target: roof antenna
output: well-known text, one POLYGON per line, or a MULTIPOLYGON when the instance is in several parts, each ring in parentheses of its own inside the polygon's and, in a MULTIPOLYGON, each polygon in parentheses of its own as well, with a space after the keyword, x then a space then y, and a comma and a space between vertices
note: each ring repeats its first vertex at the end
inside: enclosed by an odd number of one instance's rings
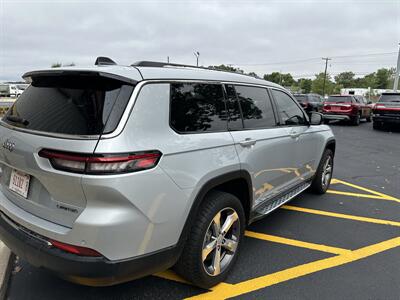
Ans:
POLYGON ((107 57, 104 57, 100 56, 99 58, 98 56, 95 62, 95 65, 101 66, 108 65, 116 65, 116 63, 111 59, 107 57))

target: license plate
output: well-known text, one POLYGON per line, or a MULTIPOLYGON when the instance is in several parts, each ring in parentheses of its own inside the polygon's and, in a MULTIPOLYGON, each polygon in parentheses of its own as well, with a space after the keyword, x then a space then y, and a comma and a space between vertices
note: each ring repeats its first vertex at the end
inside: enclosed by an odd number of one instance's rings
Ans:
POLYGON ((11 190, 24 197, 25 198, 27 198, 29 187, 30 179, 30 175, 24 173, 16 170, 12 170, 10 178, 10 182, 9 186, 10 190, 11 190))

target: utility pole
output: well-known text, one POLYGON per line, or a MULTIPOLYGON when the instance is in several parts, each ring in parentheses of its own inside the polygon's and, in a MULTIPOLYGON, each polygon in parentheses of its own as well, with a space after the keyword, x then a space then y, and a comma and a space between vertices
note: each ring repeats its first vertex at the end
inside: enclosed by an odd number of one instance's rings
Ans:
POLYGON ((194 54, 196 57, 196 65, 198 68, 199 63, 199 59, 200 53, 197 51, 195 51, 194 54))
MULTIPOLYGON (((399 46, 399 50, 397 64, 395 75, 393 90, 395 92, 397 92, 399 80, 400 72, 400 48, 399 46)), ((400 42, 399 45, 400 47, 400 42)))
POLYGON ((170 61, 169 56, 167 56, 167 63, 171 62, 170 61))
POLYGON ((323 95, 321 96, 325 97, 325 87, 326 83, 327 69, 328 61, 332 59, 327 57, 326 58, 322 58, 322 60, 325 60, 325 70, 324 74, 323 89, 323 95))

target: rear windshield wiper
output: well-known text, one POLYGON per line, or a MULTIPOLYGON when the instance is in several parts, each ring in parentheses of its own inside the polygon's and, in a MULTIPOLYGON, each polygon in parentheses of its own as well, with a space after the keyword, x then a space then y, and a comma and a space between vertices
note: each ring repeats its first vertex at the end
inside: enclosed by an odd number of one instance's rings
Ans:
POLYGON ((8 120, 15 123, 19 123, 25 126, 27 126, 29 123, 29 121, 20 117, 16 116, 9 115, 5 118, 8 120))

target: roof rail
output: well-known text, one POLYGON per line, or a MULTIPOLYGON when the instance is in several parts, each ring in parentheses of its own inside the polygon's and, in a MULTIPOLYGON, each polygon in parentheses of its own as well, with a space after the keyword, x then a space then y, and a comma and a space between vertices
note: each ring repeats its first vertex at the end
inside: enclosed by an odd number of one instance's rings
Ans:
POLYGON ((130 66, 139 67, 163 67, 167 66, 182 67, 196 68, 203 69, 210 69, 206 67, 202 67, 191 65, 182 64, 172 63, 163 62, 149 61, 139 61, 134 63, 130 66))
POLYGON ((116 65, 116 62, 115 62, 111 59, 107 57, 104 57, 100 56, 99 58, 98 56, 95 62, 95 65, 116 65))

